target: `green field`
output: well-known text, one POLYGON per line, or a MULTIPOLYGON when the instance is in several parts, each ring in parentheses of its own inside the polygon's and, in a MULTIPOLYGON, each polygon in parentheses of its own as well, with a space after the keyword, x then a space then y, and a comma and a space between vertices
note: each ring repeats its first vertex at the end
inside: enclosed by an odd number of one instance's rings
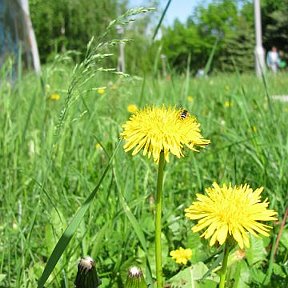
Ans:
MULTIPOLYGON (((273 100, 273 95, 286 95, 288 91, 287 74, 267 75, 263 80, 247 74, 219 75, 198 79, 185 75, 172 75, 168 80, 159 76, 125 77, 106 72, 86 72, 80 69, 73 73, 73 67, 67 64, 57 63, 44 67, 40 78, 29 74, 23 75, 13 82, 8 81, 11 68, 2 68, 0 92, 0 158, 1 162, 0 177, 1 182, 0 235, 0 287, 37 287, 37 282, 57 242, 74 215, 97 184, 119 142, 123 123, 131 116, 126 107, 131 103, 141 107, 168 104, 172 106, 183 107, 196 116, 201 125, 201 134, 212 143, 198 153, 187 150, 181 159, 171 156, 164 173, 163 242, 163 267, 165 280, 170 279, 185 267, 175 263, 169 255, 169 251, 183 247, 192 249, 191 265, 205 264, 210 269, 222 247, 210 248, 207 241, 190 231, 193 223, 185 218, 184 211, 195 199, 195 193, 201 193, 215 181, 219 183, 248 184, 254 189, 264 186, 262 199, 269 198, 269 208, 277 211, 279 220, 274 223, 270 238, 251 238, 251 248, 245 250, 245 258, 230 264, 228 287, 287 287, 288 231, 284 229, 280 241, 276 241, 287 206, 288 136, 287 131, 288 103, 273 100), (52 94, 59 94, 59 98, 53 100, 52 94), (106 87, 102 92, 96 87, 106 87)), ((45 287, 72 287, 76 276, 78 260, 88 254, 95 259, 98 273, 102 281, 101 287, 124 287, 128 268, 132 265, 139 265, 147 276, 150 265, 153 277, 155 273, 154 244, 154 219, 157 164, 140 154, 134 157, 124 151, 121 142, 108 172, 73 237, 49 278, 45 287)), ((196 287, 214 287, 208 278, 195 282, 196 287)))

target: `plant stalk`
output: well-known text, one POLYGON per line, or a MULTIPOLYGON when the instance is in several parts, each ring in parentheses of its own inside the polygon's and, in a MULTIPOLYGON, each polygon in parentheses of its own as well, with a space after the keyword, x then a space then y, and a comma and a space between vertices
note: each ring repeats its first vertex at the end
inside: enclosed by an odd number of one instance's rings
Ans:
POLYGON ((225 288, 225 282, 227 273, 227 269, 228 259, 230 248, 229 241, 226 241, 224 248, 224 255, 222 263, 222 267, 220 273, 220 279, 219 288, 225 288))
POLYGON ((165 162, 164 155, 164 151, 160 151, 160 156, 158 170, 157 186, 156 197, 156 205, 155 226, 155 245, 156 267, 156 274, 157 288, 162 288, 163 286, 162 264, 162 247, 161 243, 162 221, 162 208, 163 196, 162 194, 163 182, 164 166, 165 162))

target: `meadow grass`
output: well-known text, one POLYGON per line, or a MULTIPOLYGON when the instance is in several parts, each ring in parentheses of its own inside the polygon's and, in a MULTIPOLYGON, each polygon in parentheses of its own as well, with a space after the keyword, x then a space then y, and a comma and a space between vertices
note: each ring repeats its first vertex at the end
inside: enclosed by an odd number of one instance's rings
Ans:
MULTIPOLYGON (((176 249, 180 246, 192 248, 192 263, 204 262, 210 264, 212 255, 217 254, 217 249, 208 250, 207 242, 191 232, 191 224, 184 218, 184 208, 188 207, 195 198, 195 194, 210 186, 213 181, 236 184, 249 183, 253 189, 264 186, 264 198, 268 197, 272 208, 278 211, 280 222, 287 208, 288 166, 287 155, 288 150, 287 129, 288 104, 272 100, 271 96, 288 94, 287 74, 271 75, 266 76, 266 85, 253 75, 222 75, 198 79, 174 75, 169 80, 158 77, 123 77, 98 72, 88 81, 75 87, 67 103, 67 92, 71 87, 72 69, 68 64, 59 64, 45 67, 41 79, 29 74, 11 84, 7 79, 10 70, 3 69, 0 91, 1 201, 0 216, 0 287, 36 287, 47 260, 68 223, 96 185, 119 141, 121 126, 130 116, 127 107, 130 103, 139 106, 168 104, 183 107, 196 116, 201 124, 202 135, 212 143, 200 153, 185 152, 185 158, 177 159, 170 157, 170 162, 165 168, 163 220, 163 256, 164 276, 168 279, 181 269, 169 257, 169 251, 176 249), (60 100, 51 100, 52 93, 60 94, 60 100), (96 87, 106 87, 104 94, 100 95, 96 87)), ((154 199, 157 165, 141 155, 133 157, 120 147, 109 171, 88 211, 48 281, 45 287, 73 287, 77 264, 81 256, 90 255, 95 259, 103 287, 123 287, 128 268, 136 262, 148 275, 150 267, 155 274, 154 247, 154 199)), ((269 285, 276 287, 285 287, 285 264, 288 260, 287 245, 288 233, 285 229, 274 260, 270 253, 278 231, 279 222, 271 234, 271 238, 252 242, 262 251, 247 250, 247 264, 253 271, 247 276, 251 287, 260 287, 265 274, 270 273, 269 285), (264 252, 260 247, 269 247, 264 252)))

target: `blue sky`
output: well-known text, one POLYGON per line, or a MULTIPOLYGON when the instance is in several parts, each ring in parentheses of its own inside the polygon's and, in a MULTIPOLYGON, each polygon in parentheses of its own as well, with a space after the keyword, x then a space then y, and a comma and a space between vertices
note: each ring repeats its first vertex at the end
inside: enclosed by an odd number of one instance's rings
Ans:
MULTIPOLYGON (((172 1, 166 14, 164 20, 164 24, 169 25, 173 24, 174 21, 177 17, 181 22, 185 22, 187 18, 191 15, 195 7, 200 3, 207 3, 207 0, 206 1, 196 0, 172 0, 172 1)), ((150 6, 149 3, 152 3, 148 0, 130 0, 130 6, 133 7, 137 7, 141 6, 148 7, 150 6)), ((162 11, 161 12, 163 11, 168 1, 169 0, 160 0, 160 3, 162 11)), ((160 10, 159 13, 160 15, 160 10)))

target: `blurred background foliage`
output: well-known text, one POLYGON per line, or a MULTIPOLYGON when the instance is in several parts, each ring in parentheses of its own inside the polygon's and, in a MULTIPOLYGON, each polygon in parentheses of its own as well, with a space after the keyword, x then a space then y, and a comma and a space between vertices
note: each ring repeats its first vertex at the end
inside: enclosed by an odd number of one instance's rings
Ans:
MULTIPOLYGON (((132 44, 125 46, 127 72, 132 74, 140 71, 144 73, 151 72, 155 67, 155 58, 164 53, 167 66, 181 72, 186 71, 188 61, 190 70, 195 72, 200 68, 204 67, 216 42, 217 45, 213 55, 212 70, 228 72, 237 70, 241 72, 252 70, 254 66, 254 48, 255 44, 253 0, 212 0, 198 5, 186 21, 176 19, 173 25, 166 27, 162 25, 156 41, 152 42, 152 36, 157 23, 157 18, 154 13, 150 13, 125 28, 124 36, 118 35, 116 30, 109 34, 110 39, 122 37, 134 40, 132 44)), ((61 1, 55 0, 46 1, 42 0, 29 0, 32 20, 36 34, 42 63, 46 63, 54 59, 55 54, 69 50, 75 50, 81 52, 85 51, 87 43, 92 36, 98 37, 103 34, 109 22, 128 9, 131 5, 131 1, 125 0, 65 0, 61 1)), ((267 52, 274 44, 282 53, 283 60, 287 60, 288 42, 288 37, 286 32, 288 24, 288 0, 261 0, 263 40, 263 46, 267 52)), ((147 1, 147 5, 156 7, 159 18, 161 12, 159 1, 147 1)), ((114 50, 115 56, 108 61, 114 68, 117 64, 117 50, 114 50)), ((161 68, 161 60, 156 68, 161 68)))

